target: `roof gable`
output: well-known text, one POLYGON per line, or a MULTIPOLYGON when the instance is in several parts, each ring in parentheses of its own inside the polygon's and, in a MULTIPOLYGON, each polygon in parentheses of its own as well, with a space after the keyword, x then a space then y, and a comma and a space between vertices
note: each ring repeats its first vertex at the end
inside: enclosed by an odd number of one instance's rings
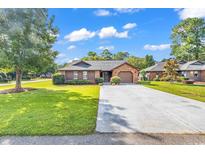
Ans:
POLYGON ((196 61, 192 63, 190 64, 192 65, 204 65, 204 62, 200 61, 196 61))
POLYGON ((87 67, 92 66, 84 61, 80 61, 71 65, 81 67, 87 67))
POLYGON ((128 63, 129 62, 125 62, 120 65, 112 69, 115 69, 120 67, 124 65, 127 65, 138 70, 140 70, 138 68, 128 63))

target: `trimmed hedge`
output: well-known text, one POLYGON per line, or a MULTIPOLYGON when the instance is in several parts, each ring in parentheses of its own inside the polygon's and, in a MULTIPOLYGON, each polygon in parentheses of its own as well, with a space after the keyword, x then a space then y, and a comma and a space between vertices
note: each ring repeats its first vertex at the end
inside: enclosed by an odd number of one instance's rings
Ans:
POLYGON ((96 78, 95 81, 97 84, 105 82, 103 81, 105 80, 101 77, 102 78, 96 78))
POLYGON ((74 79, 76 80, 69 80, 65 81, 65 84, 74 85, 80 85, 91 84, 91 81, 87 80, 80 80, 74 79))
POLYGON ((55 74, 52 76, 52 78, 53 84, 57 84, 55 85, 60 84, 64 84, 65 83, 65 79, 64 75, 58 74, 59 73, 55 74))
POLYGON ((120 77, 116 76, 113 76, 110 81, 112 85, 113 84, 116 85, 120 84, 121 80, 120 77))

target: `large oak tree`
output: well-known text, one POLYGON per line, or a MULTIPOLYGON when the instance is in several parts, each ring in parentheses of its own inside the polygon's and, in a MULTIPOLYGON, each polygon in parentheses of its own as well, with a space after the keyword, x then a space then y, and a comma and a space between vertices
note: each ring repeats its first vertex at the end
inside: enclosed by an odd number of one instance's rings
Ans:
POLYGON ((47 9, 0 9, 0 66, 14 69, 16 73, 16 91, 22 91, 21 83, 22 73, 24 71, 38 71, 53 63, 56 56, 57 52, 52 50, 52 44, 56 41, 58 32, 57 28, 53 26, 54 17, 48 17, 47 9))

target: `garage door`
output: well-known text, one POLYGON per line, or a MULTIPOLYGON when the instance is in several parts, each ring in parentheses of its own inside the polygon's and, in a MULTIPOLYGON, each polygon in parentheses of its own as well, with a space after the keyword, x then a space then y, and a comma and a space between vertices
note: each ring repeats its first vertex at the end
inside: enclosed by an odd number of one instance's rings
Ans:
POLYGON ((127 71, 123 71, 121 72, 117 75, 121 78, 121 82, 124 83, 132 83, 133 81, 133 76, 131 72, 127 71))

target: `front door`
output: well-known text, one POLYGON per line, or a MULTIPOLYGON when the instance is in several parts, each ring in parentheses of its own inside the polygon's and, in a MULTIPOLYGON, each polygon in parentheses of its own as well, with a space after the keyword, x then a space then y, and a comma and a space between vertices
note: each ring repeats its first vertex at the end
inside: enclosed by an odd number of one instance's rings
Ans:
POLYGON ((102 75, 104 79, 104 82, 109 82, 110 80, 110 76, 111 78, 110 72, 102 72, 102 75))

